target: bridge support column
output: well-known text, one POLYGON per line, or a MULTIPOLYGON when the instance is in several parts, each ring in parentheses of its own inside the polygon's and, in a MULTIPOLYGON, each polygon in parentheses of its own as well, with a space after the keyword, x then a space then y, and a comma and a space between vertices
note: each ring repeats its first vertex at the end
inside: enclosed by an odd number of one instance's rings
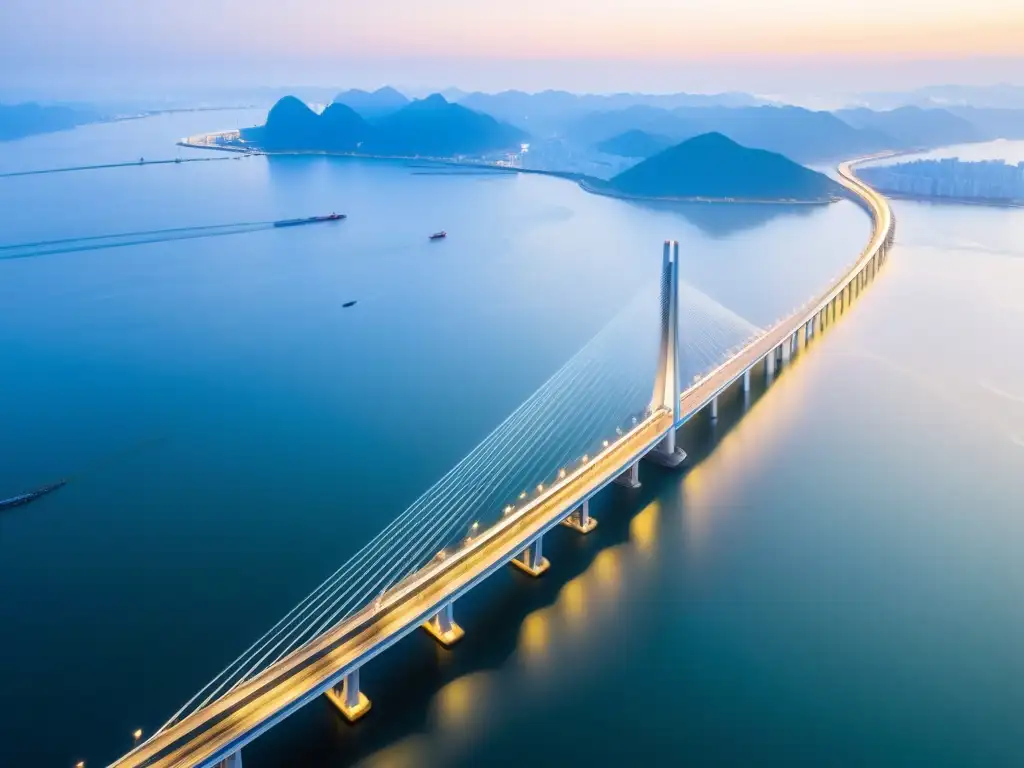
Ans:
POLYGON ((640 487, 639 474, 639 466, 638 462, 634 462, 614 480, 615 483, 624 487, 635 489, 640 487))
POLYGON ((766 381, 770 382, 774 375, 775 371, 775 350, 773 349, 765 358, 766 381))
POLYGON ((370 710, 371 702, 360 690, 359 675, 359 669, 357 668, 346 675, 339 684, 328 690, 325 695, 349 722, 355 722, 364 716, 370 710))
POLYGON ((687 459, 687 453, 677 446, 676 440, 677 436, 676 430, 673 426, 658 444, 643 457, 647 460, 662 467, 677 468, 687 459))
POLYGON ((242 768, 242 758, 241 749, 231 755, 225 758, 216 764, 215 768, 242 768))
POLYGON ((465 634, 464 630, 453 619, 453 603, 449 603, 423 625, 424 629, 443 645, 449 647, 459 641, 465 634))
POLYGON ((542 545, 543 538, 541 535, 525 549, 515 558, 510 562, 518 568, 531 576, 538 577, 549 569, 550 565, 549 561, 543 556, 542 545))
POLYGON ((562 524, 582 534, 586 534, 593 530, 597 525, 597 520, 589 515, 589 500, 585 500, 581 506, 571 512, 569 516, 561 522, 562 524))
POLYGON ((712 398, 710 405, 710 417, 712 421, 716 421, 718 418, 719 404, 719 400, 718 395, 712 398))
POLYGON ((744 371, 742 379, 742 390, 745 394, 750 393, 751 383, 750 368, 744 371))

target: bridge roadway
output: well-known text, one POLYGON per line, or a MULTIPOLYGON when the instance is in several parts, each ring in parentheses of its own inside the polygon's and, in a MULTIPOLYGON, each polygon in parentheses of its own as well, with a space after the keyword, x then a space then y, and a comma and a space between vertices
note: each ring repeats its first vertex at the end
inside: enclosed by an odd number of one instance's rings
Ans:
POLYGON ((841 183, 856 196, 868 208, 874 224, 872 236, 856 261, 841 278, 834 281, 819 298, 800 308, 753 341, 717 368, 707 374, 682 393, 680 400, 680 425, 694 416, 753 367, 762 361, 810 324, 815 323, 850 289, 850 285, 861 275, 873 277, 883 255, 881 251, 891 239, 894 223, 890 208, 884 197, 856 177, 853 168, 858 164, 890 154, 885 154, 842 163, 838 168, 841 183))
POLYGON ((892 218, 886 200, 855 178, 850 162, 839 167, 840 180, 868 207, 875 225, 871 241, 845 275, 831 285, 819 299, 785 319, 680 395, 680 419, 675 424, 669 409, 659 409, 563 479, 441 559, 437 558, 384 595, 378 605, 371 605, 228 694, 151 737, 115 763, 110 768, 212 768, 239 752, 243 746, 300 708, 335 686, 347 675, 394 644, 513 559, 653 449, 668 433, 692 417, 755 365, 775 353, 800 331, 828 311, 868 269, 872 276, 884 247, 891 242, 892 218))

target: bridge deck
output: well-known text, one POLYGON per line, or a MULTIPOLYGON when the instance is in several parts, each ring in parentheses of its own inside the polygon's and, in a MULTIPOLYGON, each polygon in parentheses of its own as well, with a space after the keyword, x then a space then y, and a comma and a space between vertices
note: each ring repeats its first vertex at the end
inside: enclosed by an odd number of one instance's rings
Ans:
MULTIPOLYGON (((668 411, 658 411, 567 477, 442 560, 436 560, 386 594, 378 608, 370 606, 276 664, 246 684, 156 735, 113 764, 111 768, 210 766, 229 755, 337 683, 343 675, 372 658, 415 629, 438 610, 496 571, 657 444, 674 425, 668 411)), ((681 424, 761 359, 765 357, 832 301, 863 268, 884 243, 891 226, 891 215, 884 199, 853 176, 850 162, 840 166, 841 181, 869 206, 876 227, 870 243, 844 277, 829 287, 816 303, 795 312, 681 395, 681 424)))

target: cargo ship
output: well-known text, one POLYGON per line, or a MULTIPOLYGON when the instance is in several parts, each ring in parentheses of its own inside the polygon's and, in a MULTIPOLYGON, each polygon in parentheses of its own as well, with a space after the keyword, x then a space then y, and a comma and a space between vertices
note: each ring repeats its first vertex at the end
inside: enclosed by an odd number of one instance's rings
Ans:
POLYGON ((280 220, 273 223, 273 227, 286 227, 297 226, 314 223, 342 220, 346 218, 345 214, 330 213, 329 215, 315 216, 304 218, 280 220))
POLYGON ((0 499, 0 510, 3 510, 28 504, 44 496, 57 490, 67 484, 67 478, 56 482, 27 493, 21 494, 5 499, 0 499))

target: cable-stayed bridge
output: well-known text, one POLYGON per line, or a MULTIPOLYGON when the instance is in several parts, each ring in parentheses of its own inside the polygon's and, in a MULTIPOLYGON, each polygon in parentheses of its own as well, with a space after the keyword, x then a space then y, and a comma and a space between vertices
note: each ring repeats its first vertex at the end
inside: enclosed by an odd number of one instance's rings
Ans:
POLYGON ((665 242, 660 290, 636 299, 448 473, 178 710, 160 729, 113 765, 117 768, 240 767, 242 747, 315 698, 325 694, 349 721, 367 714, 371 703, 358 684, 360 667, 421 626, 447 646, 464 634, 454 619, 455 601, 490 575, 509 564, 537 577, 550 567, 543 553, 543 537, 560 525, 585 534, 597 524, 589 514, 589 500, 611 483, 638 486, 638 465, 642 458, 671 468, 684 464, 687 455, 676 443, 676 430, 705 408, 717 419, 719 395, 734 385, 748 391, 755 368, 770 381, 780 365, 843 312, 875 276, 893 243, 895 222, 885 199, 857 179, 849 162, 838 168, 842 183, 873 218, 873 236, 854 264, 815 298, 766 330, 756 327, 693 288, 680 284, 678 243, 665 242), (633 360, 610 367, 603 364, 612 349, 621 349, 630 318, 654 305, 660 310, 660 341, 653 333, 649 351, 640 343, 631 347, 633 360))

